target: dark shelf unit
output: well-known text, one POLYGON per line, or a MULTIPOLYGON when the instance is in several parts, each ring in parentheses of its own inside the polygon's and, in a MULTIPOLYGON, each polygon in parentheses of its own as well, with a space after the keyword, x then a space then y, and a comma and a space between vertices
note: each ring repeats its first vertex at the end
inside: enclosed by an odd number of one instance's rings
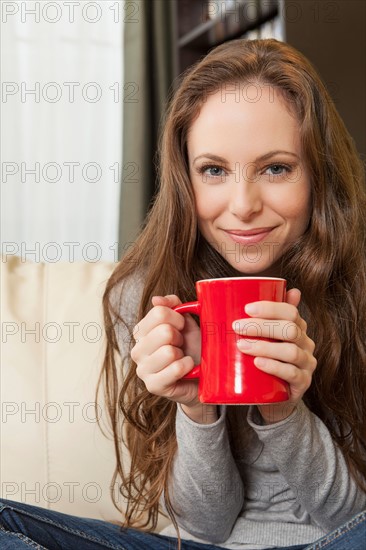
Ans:
POLYGON ((366 135, 364 122, 366 118, 366 35, 364 31, 364 23, 366 16, 366 2, 359 0, 343 0, 336 2, 326 2, 322 0, 250 0, 232 0, 228 11, 214 19, 209 16, 215 6, 223 7, 226 0, 220 0, 216 3, 212 0, 175 0, 175 43, 176 69, 179 74, 203 57, 214 47, 226 41, 238 38, 268 37, 267 28, 271 27, 269 35, 284 41, 292 45, 305 55, 314 65, 327 86, 366 164, 366 135), (232 6, 237 7, 233 12, 232 6))
POLYGON ((279 5, 277 0, 253 1, 246 3, 238 1, 234 2, 232 7, 228 5, 227 11, 224 7, 225 3, 220 1, 218 5, 223 7, 221 14, 214 18, 210 18, 209 12, 214 6, 213 2, 205 0, 177 0, 177 25, 178 35, 177 39, 178 57, 178 68, 180 73, 207 53, 212 48, 227 41, 242 37, 251 30, 260 28, 261 26, 279 15, 279 5))

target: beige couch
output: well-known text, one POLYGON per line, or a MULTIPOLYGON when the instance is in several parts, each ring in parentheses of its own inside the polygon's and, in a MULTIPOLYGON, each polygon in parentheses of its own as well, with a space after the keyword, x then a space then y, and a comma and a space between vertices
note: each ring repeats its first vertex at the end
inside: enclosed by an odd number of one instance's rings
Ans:
MULTIPOLYGON (((103 435, 97 423, 94 407, 95 389, 103 358, 105 346, 101 302, 105 284, 116 264, 107 262, 41 263, 24 262, 16 256, 1 259, 1 286, 2 358, 0 386, 1 406, 1 438, 0 475, 1 497, 37 505, 75 515, 108 520, 121 519, 110 498, 110 483, 115 464, 112 440, 103 435)), ((108 429, 105 410, 102 405, 98 412, 103 425, 108 429)), ((162 517, 158 530, 168 523, 162 517)))

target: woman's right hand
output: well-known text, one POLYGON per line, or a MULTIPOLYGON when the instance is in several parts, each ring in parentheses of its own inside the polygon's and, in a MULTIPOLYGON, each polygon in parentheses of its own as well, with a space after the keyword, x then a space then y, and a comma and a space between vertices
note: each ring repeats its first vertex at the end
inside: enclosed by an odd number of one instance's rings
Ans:
POLYGON ((134 327, 133 334, 136 343, 131 351, 131 356, 137 365, 136 373, 139 378, 143 380, 148 391, 153 394, 165 397, 185 406, 196 410, 203 408, 197 396, 198 381, 194 379, 182 379, 193 367, 195 363, 199 363, 201 343, 200 328, 191 315, 175 312, 172 308, 182 303, 176 295, 169 295, 164 297, 156 296, 152 298, 153 307, 141 321, 134 327))

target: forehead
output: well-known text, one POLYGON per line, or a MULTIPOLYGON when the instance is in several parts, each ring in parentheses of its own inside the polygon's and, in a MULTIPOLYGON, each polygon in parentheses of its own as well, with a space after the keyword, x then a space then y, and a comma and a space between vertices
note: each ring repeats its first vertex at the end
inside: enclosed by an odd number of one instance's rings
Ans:
POLYGON ((272 87, 264 85, 257 85, 251 91, 248 87, 239 92, 232 87, 232 93, 228 93, 228 88, 221 89, 209 96, 203 104, 198 115, 189 128, 187 139, 188 151, 192 153, 201 151, 202 147, 207 151, 218 147, 227 149, 228 153, 238 152, 244 149, 248 151, 269 148, 289 148, 299 153, 300 143, 299 124, 291 105, 286 101, 281 93, 272 87))

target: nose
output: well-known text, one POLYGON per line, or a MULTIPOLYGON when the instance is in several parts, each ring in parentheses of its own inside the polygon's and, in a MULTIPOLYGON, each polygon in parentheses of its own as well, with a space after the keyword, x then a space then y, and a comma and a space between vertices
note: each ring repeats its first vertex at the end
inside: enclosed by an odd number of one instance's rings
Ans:
POLYGON ((232 214, 242 220, 249 219, 252 215, 261 211, 263 204, 259 182, 251 181, 247 179, 241 178, 240 181, 232 182, 229 209, 232 214))

